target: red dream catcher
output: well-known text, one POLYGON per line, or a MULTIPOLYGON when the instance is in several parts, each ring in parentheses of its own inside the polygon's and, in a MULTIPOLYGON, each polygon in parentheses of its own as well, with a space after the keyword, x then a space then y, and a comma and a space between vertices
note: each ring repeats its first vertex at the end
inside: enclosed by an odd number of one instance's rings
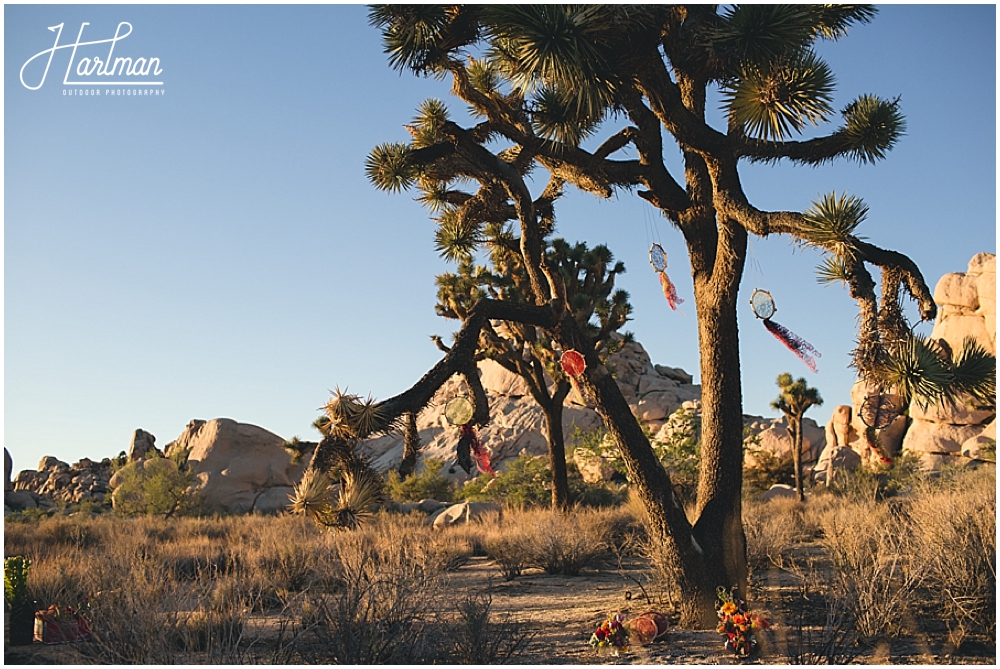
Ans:
POLYGON ((583 356, 578 351, 570 349, 564 352, 560 358, 560 365, 563 371, 569 376, 571 383, 581 398, 584 398, 584 394, 578 382, 578 377, 583 374, 586 368, 586 364, 583 356))
POLYGON ((780 324, 774 322, 770 319, 776 311, 776 306, 770 292, 759 289, 755 289, 750 299, 751 306, 756 317, 763 320, 765 328, 806 364, 814 373, 818 370, 813 356, 821 357, 820 353, 810 344, 803 339, 780 324))
POLYGON ((449 424, 459 426, 461 431, 461 436, 456 449, 456 455, 458 463, 467 474, 472 474, 473 464, 479 472, 497 476, 491 466, 490 452, 479 437, 471 421, 474 415, 474 408, 472 403, 466 396, 457 396, 449 401, 445 406, 444 414, 449 424))
POLYGON ((685 301, 678 296, 675 286, 670 280, 666 273, 667 261, 667 257, 666 253, 660 244, 655 243, 650 247, 649 254, 650 263, 658 274, 662 289, 665 297, 672 310, 677 310, 677 305, 685 301))
POLYGON ((874 394, 866 397, 859 410, 860 417, 866 428, 864 434, 867 445, 878 457, 883 464, 891 464, 892 460, 888 455, 880 441, 877 432, 889 426, 901 412, 900 408, 886 395, 874 394))

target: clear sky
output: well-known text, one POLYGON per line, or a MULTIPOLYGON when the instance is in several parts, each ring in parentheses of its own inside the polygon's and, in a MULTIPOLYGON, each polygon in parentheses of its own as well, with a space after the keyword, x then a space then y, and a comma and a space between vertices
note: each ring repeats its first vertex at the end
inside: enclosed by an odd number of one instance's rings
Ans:
MULTIPOLYGON (((423 98, 439 97, 461 115, 444 82, 392 72, 361 6, 6 6, 4 10, 4 441, 19 472, 49 454, 67 461, 113 456, 126 448, 136 427, 154 433, 160 447, 177 437, 191 419, 225 417, 262 426, 284 437, 317 438, 310 425, 334 386, 381 399, 405 390, 441 357, 427 335, 449 335, 458 325, 434 316, 434 275, 452 269, 433 249, 433 223, 411 196, 378 192, 364 179, 363 160, 376 143, 408 139, 403 127, 423 98), (72 43, 85 21, 83 41, 111 39, 122 20, 132 24, 132 34, 115 44, 115 55, 160 60, 161 96, 64 95, 83 86, 63 85, 70 50, 57 50, 43 85, 32 91, 20 83, 23 63, 55 43, 48 27, 65 24, 59 44, 72 43)), ((908 132, 884 162, 871 167, 844 162, 817 168, 744 166, 747 196, 760 208, 803 210, 822 193, 849 191, 871 206, 861 233, 878 245, 902 251, 917 261, 932 288, 943 273, 963 270, 974 253, 996 251, 996 11, 994 6, 889 5, 870 23, 819 49, 837 76, 836 110, 863 93, 901 98, 908 132)), ((754 320, 747 303, 740 320, 745 413, 770 415, 779 372, 805 376, 827 401, 808 416, 825 423, 835 405, 849 402, 856 307, 843 288, 818 285, 812 272, 819 255, 774 237, 754 240, 740 300, 758 286, 772 291, 779 310, 775 318, 824 353, 814 375, 754 320)), ((629 269, 618 284, 631 293, 635 319, 628 325, 656 362, 699 373, 690 272, 680 235, 644 202, 626 192, 607 202, 573 191, 557 205, 557 234, 571 241, 607 244, 629 269), (669 310, 646 258, 651 239, 664 243, 686 316, 669 310)), ((24 68, 25 83, 38 86, 47 54, 24 68)), ((81 47, 76 60, 106 54, 106 45, 81 47)))

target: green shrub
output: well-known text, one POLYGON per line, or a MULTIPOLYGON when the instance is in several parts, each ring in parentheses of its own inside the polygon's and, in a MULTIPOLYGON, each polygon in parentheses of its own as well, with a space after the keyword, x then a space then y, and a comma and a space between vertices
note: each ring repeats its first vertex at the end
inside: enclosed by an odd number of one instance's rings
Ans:
POLYGON ((889 465, 878 463, 873 466, 860 466, 853 471, 837 472, 829 488, 839 495, 859 499, 883 499, 892 497, 922 484, 928 478, 922 473, 920 457, 910 451, 896 456, 889 465))
POLYGON ((767 490, 775 484, 783 484, 794 486, 794 463, 791 455, 781 458, 768 451, 758 449, 754 454, 755 466, 744 467, 744 490, 748 492, 762 492, 767 490))
POLYGON ((441 473, 445 463, 441 460, 432 458, 423 460, 423 469, 401 480, 397 471, 390 471, 386 485, 386 493, 393 500, 404 503, 409 502, 418 502, 424 499, 433 499, 444 502, 451 502, 454 498, 454 487, 451 481, 441 473))
POLYGON ((197 514, 201 506, 201 496, 195 487, 197 480, 192 471, 187 465, 180 466, 172 459, 157 457, 129 464, 121 468, 117 474, 120 480, 112 495, 115 510, 124 515, 162 515, 166 517, 197 514))
POLYGON ((551 503, 550 478, 549 469, 545 458, 521 454, 518 458, 507 463, 504 470, 495 477, 484 474, 471 481, 458 491, 456 497, 462 501, 489 501, 518 506, 547 505, 551 503))
POLYGON ((665 440, 652 441, 654 451, 660 461, 670 474, 671 482, 681 498, 686 502, 693 502, 697 492, 700 455, 701 418, 692 409, 682 408, 674 412, 668 419, 666 424, 669 428, 670 434, 665 440))

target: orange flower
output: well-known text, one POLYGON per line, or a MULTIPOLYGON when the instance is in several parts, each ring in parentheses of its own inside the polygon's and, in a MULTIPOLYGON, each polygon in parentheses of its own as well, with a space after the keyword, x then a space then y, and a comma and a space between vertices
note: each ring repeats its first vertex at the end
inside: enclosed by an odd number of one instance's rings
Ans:
POLYGON ((737 608, 734 602, 728 601, 722 604, 721 610, 723 614, 731 615, 736 612, 737 608))

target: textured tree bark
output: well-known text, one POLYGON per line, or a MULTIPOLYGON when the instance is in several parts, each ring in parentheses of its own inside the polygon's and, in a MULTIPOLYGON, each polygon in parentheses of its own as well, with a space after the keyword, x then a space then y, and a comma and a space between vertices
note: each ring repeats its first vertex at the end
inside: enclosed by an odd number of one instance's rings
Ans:
POLYGON ((566 456, 562 421, 564 393, 558 393, 547 406, 543 406, 545 418, 544 430, 548 446, 552 488, 552 508, 558 510, 566 510, 570 504, 567 473, 566 456))
POLYGON ((416 412, 409 412, 406 418, 406 422, 404 430, 404 453, 398 469, 398 473, 401 479, 405 478, 414 472, 418 454, 421 445, 418 431, 416 421, 417 416, 416 412))
POLYGON ((802 462, 801 453, 803 441, 802 430, 802 416, 798 415, 793 417, 789 415, 788 420, 793 443, 793 453, 794 483, 798 501, 804 501, 804 493, 802 475, 802 462))

